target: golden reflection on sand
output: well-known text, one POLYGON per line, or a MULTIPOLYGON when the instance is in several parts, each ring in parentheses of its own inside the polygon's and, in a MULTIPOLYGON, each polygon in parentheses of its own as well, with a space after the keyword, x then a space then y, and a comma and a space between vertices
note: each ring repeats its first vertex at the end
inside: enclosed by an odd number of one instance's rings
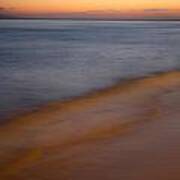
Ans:
POLYGON ((180 72, 176 71, 156 75, 142 79, 134 80, 100 91, 70 101, 53 103, 41 108, 37 111, 29 113, 14 119, 0 127, 0 179, 59 179, 64 180, 79 179, 106 179, 110 180, 119 179, 131 180, 166 179, 170 180, 180 179, 179 166, 180 168, 180 144, 178 140, 180 137, 180 108, 180 72))

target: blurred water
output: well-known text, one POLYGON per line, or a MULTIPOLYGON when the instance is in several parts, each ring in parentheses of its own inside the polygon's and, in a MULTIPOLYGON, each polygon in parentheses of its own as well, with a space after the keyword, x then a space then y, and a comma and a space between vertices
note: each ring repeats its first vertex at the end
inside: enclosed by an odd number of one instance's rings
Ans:
POLYGON ((0 115, 5 116, 10 112, 24 109, 51 101, 77 96, 92 90, 109 86, 118 80, 143 76, 147 74, 159 71, 165 71, 180 68, 180 22, 139 22, 83 21, 35 20, 0 20, 0 115))

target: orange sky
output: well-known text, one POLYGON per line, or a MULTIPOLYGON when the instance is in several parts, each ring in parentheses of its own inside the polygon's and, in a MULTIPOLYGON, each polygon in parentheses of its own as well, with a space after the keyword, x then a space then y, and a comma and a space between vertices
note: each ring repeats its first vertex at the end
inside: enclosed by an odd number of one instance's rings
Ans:
POLYGON ((11 13, 23 15, 47 15, 51 16, 60 14, 67 14, 76 15, 77 13, 81 13, 82 17, 84 13, 88 16, 97 16, 128 17, 168 17, 180 17, 180 0, 0 0, 0 10, 7 13, 11 13))

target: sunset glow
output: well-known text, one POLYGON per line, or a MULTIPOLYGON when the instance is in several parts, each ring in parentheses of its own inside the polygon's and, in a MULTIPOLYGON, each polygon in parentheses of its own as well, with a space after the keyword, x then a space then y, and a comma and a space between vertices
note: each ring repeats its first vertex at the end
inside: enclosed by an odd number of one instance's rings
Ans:
POLYGON ((57 16, 61 17, 61 15, 77 15, 77 13, 83 13, 78 15, 83 16, 82 14, 86 14, 86 16, 105 17, 163 17, 180 17, 180 0, 128 0, 124 1, 120 0, 66 0, 23 0, 25 1, 19 0, 0 0, 0 13, 2 13, 29 16, 27 15, 34 16, 57 16))

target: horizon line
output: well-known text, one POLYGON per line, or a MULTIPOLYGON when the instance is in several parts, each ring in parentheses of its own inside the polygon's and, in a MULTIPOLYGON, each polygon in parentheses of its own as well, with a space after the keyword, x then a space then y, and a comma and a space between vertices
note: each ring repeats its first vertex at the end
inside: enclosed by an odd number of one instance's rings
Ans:
POLYGON ((0 16, 0 20, 75 20, 80 21, 84 20, 91 21, 180 21, 180 18, 165 18, 167 19, 163 18, 121 18, 123 19, 119 18, 111 18, 113 19, 109 18, 54 18, 38 17, 39 18, 33 17, 9 17, 1 18, 0 16))

